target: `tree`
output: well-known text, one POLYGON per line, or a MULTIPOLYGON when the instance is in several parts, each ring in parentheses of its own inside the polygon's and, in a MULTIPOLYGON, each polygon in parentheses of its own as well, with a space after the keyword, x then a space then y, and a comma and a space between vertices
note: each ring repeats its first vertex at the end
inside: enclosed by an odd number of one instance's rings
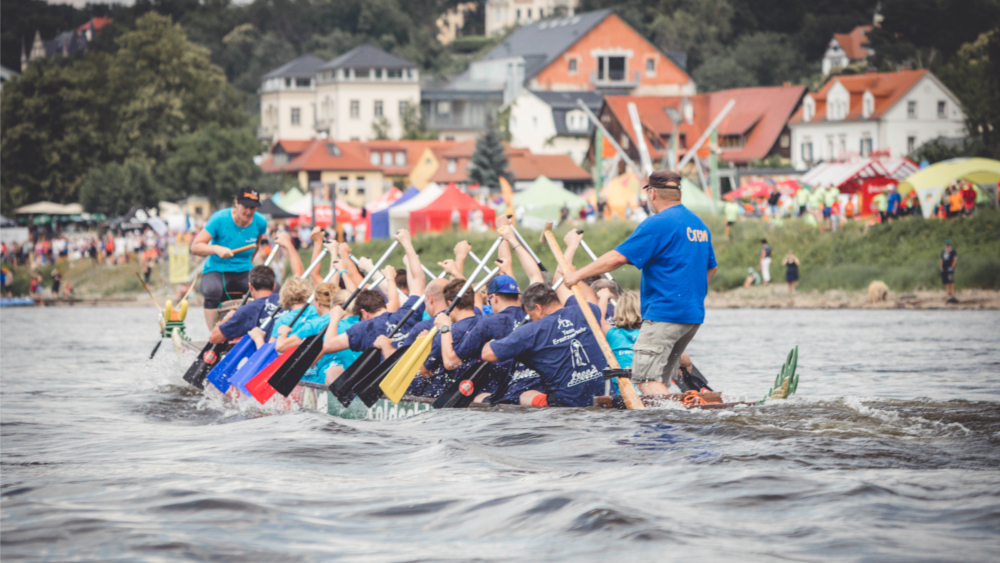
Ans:
POLYGON ((160 201, 160 191, 148 166, 140 160, 129 160, 122 164, 114 163, 91 168, 83 182, 80 191, 80 202, 88 212, 103 213, 109 217, 122 216, 136 206, 153 207, 160 201))
POLYGON ((178 199, 197 194, 202 195, 217 203, 224 203, 231 200, 238 188, 245 185, 257 185, 261 180, 261 170, 253 161, 253 157, 261 151, 261 146, 248 128, 226 128, 217 123, 211 123, 198 132, 180 136, 173 141, 174 148, 158 171, 166 196, 171 199, 178 199))
POLYGON ((709 59, 695 71, 694 76, 700 92, 709 92, 727 89, 754 86, 758 85, 756 78, 749 70, 739 65, 734 58, 728 55, 719 55, 709 59))
POLYGON ((426 121, 420 109, 416 104, 409 103, 405 105, 402 111, 401 119, 403 127, 403 139, 408 140, 436 140, 440 134, 436 131, 427 129, 426 125, 426 121))
POLYGON ((482 186, 495 188, 499 186, 499 178, 504 177, 512 181, 513 177, 508 168, 508 161, 505 147, 502 140, 502 135, 498 129, 491 127, 477 139, 476 146, 469 167, 469 178, 471 182, 478 183, 482 186))
POLYGON ((372 122, 372 129, 375 140, 388 140, 391 138, 389 134, 391 127, 391 123, 386 117, 382 116, 372 122))
POLYGON ((963 45, 950 64, 935 68, 935 73, 950 90, 960 99, 966 119, 966 127, 970 136, 975 142, 964 150, 977 152, 982 156, 1000 158, 1000 27, 992 31, 981 34, 974 42, 963 45))

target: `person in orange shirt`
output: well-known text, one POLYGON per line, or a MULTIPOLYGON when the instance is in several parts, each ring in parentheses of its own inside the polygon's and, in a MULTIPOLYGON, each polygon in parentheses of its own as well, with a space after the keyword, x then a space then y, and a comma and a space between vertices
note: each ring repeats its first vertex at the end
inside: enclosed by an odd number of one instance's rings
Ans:
POLYGON ((854 218, 855 213, 855 209, 854 205, 853 198, 848 200, 844 210, 844 214, 845 218, 849 220, 854 218))
POLYGON ((961 212, 964 205, 964 199, 960 191, 956 188, 952 188, 948 200, 948 217, 950 218, 957 217, 961 212))

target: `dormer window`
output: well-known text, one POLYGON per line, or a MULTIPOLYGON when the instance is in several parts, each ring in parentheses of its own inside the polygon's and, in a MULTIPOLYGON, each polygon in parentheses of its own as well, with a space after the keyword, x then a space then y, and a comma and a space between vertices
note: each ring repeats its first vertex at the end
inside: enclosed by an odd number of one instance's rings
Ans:
POLYGON ((873 114, 874 110, 874 97, 871 92, 866 90, 863 95, 863 108, 862 114, 865 119, 869 118, 873 114))
POLYGON ((338 146, 335 143, 329 142, 326 145, 326 149, 329 155, 333 157, 340 157, 342 154, 338 146))
POLYGON ((566 126, 569 131, 578 132, 583 132, 587 130, 587 117, 582 111, 576 110, 566 113, 566 126))
POLYGON ((803 103, 803 120, 807 122, 811 121, 815 114, 815 108, 813 100, 811 97, 807 96, 803 103))

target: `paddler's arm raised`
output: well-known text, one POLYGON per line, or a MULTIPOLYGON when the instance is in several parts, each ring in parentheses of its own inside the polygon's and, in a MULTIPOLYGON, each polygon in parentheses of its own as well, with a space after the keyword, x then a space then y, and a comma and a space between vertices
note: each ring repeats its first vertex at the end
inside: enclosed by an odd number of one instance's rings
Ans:
POLYGON ((288 258, 293 277, 301 277, 305 270, 300 257, 294 246, 290 235, 286 232, 280 232, 276 238, 276 242, 280 247, 284 249, 288 258))
POLYGON ((498 228, 500 234, 516 253, 523 269, 529 280, 529 284, 538 283, 544 283, 544 279, 537 264, 525 248, 520 245, 512 229, 508 228, 498 228))
MULTIPOLYGON (((310 234, 310 238, 313 242, 310 263, 314 262, 322 251, 323 247, 324 232, 322 228, 315 226, 310 234)), ((310 280, 314 287, 323 283, 323 277, 320 273, 320 268, 315 268, 310 275, 310 280)))
POLYGON ((412 244, 412 238, 410 232, 405 229, 401 229, 394 235, 394 239, 400 243, 404 250, 405 254, 405 262, 407 269, 407 281, 409 294, 418 296, 423 295, 427 282, 419 257, 412 244))
POLYGON ((386 295, 387 301, 386 310, 391 313, 398 311, 400 306, 399 294, 395 282, 396 272, 395 268, 390 265, 386 265, 381 272, 384 277, 387 288, 386 295))

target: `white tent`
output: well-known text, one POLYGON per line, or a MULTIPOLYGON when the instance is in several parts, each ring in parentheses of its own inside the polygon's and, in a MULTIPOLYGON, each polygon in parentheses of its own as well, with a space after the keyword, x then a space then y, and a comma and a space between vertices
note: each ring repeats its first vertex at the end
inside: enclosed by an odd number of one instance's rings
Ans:
POLYGON ((389 208, 389 229, 390 235, 401 229, 408 229, 410 212, 425 207, 435 201, 444 192, 444 188, 436 183, 430 183, 422 190, 420 194, 401 204, 389 208))
POLYGON ((67 215, 82 214, 84 210, 81 204, 76 203, 64 205, 46 201, 42 201, 15 209, 15 214, 38 214, 61 215, 67 215))

